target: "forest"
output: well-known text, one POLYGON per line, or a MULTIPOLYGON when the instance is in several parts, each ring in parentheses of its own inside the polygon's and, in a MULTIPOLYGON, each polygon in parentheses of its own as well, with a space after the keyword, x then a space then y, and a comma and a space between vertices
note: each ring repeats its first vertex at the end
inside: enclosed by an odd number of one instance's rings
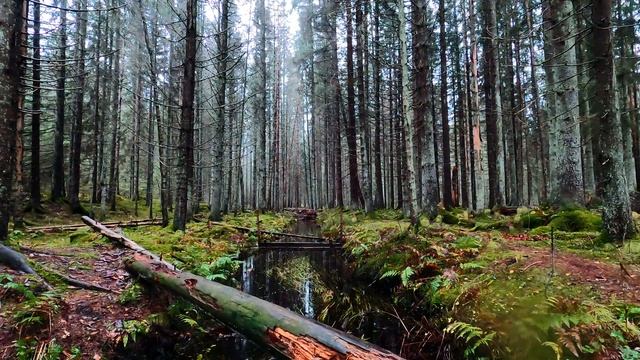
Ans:
POLYGON ((627 0, 0 0, 0 359, 607 359, 640 360, 640 16, 640 1, 627 0))

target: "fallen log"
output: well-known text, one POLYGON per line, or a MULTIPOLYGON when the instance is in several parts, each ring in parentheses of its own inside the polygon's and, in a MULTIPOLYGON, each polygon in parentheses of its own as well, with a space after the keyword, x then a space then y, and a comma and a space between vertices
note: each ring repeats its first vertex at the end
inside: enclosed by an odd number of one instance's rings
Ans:
MULTIPOLYGON (((162 225, 162 219, 143 219, 141 220, 115 221, 105 222, 101 224, 107 227, 132 227, 152 225, 162 225)), ((75 230, 88 226, 85 224, 65 224, 61 225, 54 225, 42 226, 30 227, 25 230, 28 232, 46 232, 44 233, 53 232, 59 232, 66 231, 75 230)))
POLYGON ((167 268, 164 264, 143 255, 137 254, 133 258, 126 261, 126 266, 129 271, 140 276, 144 280, 164 288, 199 306, 230 327, 259 344, 267 346, 290 359, 301 360, 309 360, 313 359, 326 360, 402 359, 401 357, 367 342, 302 316, 282 307, 242 292, 234 288, 210 281, 196 275, 167 268))
POLYGON ((10 268, 14 270, 24 272, 22 273, 37 275, 37 274, 29 264, 24 255, 4 245, 0 245, 0 263, 7 265, 10 268))
POLYGON ((315 236, 309 235, 295 234, 279 232, 271 231, 260 230, 253 228, 228 224, 226 223, 210 221, 209 224, 217 226, 221 226, 230 227, 245 233, 257 233, 274 236, 283 237, 290 237, 307 239, 321 241, 327 241, 327 239, 322 237, 315 236))
POLYGON ((175 265, 165 261, 159 256, 147 250, 132 240, 129 239, 125 236, 111 229, 87 216, 82 216, 82 221, 95 231, 113 241, 121 246, 128 248, 138 253, 146 256, 157 261, 158 262, 169 268, 175 268, 175 265))

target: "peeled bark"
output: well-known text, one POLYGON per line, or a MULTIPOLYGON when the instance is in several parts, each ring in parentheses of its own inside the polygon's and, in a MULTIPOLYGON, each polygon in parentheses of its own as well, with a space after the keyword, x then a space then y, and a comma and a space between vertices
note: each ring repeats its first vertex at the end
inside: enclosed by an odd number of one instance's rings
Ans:
POLYGON ((132 259, 128 260, 126 265, 128 270, 148 281, 172 292, 199 306, 222 322, 259 344, 266 346, 290 359, 332 359, 356 360, 361 359, 401 359, 399 356, 354 337, 304 317, 284 308, 227 286, 210 281, 190 273, 173 270, 145 256, 137 255, 132 259))

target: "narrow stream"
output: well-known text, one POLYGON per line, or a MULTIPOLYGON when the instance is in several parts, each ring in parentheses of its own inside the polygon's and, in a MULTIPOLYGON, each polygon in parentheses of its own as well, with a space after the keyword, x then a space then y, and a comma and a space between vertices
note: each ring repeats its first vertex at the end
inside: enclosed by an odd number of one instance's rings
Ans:
MULTIPOLYGON (((315 249, 311 248, 298 249, 286 248, 262 248, 243 259, 242 272, 237 276, 243 291, 265 300, 272 302, 312 319, 318 319, 327 303, 326 294, 332 294, 338 298, 344 292, 357 293, 367 299, 368 305, 384 299, 375 299, 375 294, 355 287, 345 276, 346 272, 341 248, 326 249, 322 248, 315 249)), ((398 349, 400 339, 397 324, 381 318, 360 319, 360 327, 356 329, 345 329, 393 351, 398 349)), ((224 359, 270 359, 275 358, 268 350, 258 346, 238 335, 229 338, 226 344, 216 344, 221 351, 215 355, 224 359)), ((298 220, 287 232, 300 235, 321 236, 320 226, 313 221, 298 220)), ((275 242, 313 242, 314 240, 295 237, 287 238, 274 239, 275 242)))
MULTIPOLYGON (((241 270, 236 279, 244 292, 279 305, 312 319, 318 319, 329 302, 333 301, 334 306, 328 310, 330 317, 338 318, 343 314, 342 307, 351 307, 351 312, 356 313, 362 308, 375 308, 389 300, 381 296, 364 284, 359 284, 350 277, 344 262, 341 248, 320 248, 306 247, 300 248, 270 247, 255 250, 244 256, 241 270), (343 301, 347 297, 352 300, 348 304, 334 305, 343 301)), ((229 360, 252 359, 263 360, 276 358, 268 349, 257 345, 238 334, 230 333, 230 335, 206 337, 206 344, 190 344, 189 348, 206 353, 202 359, 214 359, 229 360)), ((343 329, 357 336, 363 336, 369 341, 393 351, 399 350, 401 340, 399 324, 385 315, 364 316, 354 315, 357 320, 352 322, 351 328, 343 329)), ((313 221, 299 220, 286 232, 321 237, 320 226, 313 221)), ((313 239, 280 237, 271 241, 280 242, 313 242, 313 239)), ((165 353, 170 358, 192 358, 183 353, 178 356, 165 353)), ((341 324, 330 324, 340 329, 341 324)))
MULTIPOLYGON (((337 248, 333 249, 309 249, 269 248, 257 250, 246 257, 243 262, 241 271, 237 278, 244 292, 287 308, 306 317, 316 319, 320 310, 318 307, 322 304, 321 293, 318 288, 322 276, 335 276, 342 265, 341 249, 337 248)), ((221 352, 215 355, 225 359, 270 359, 274 358, 271 352, 246 340, 239 335, 235 335, 227 339, 227 344, 217 344, 221 352)), ((320 226, 311 221, 297 221, 287 232, 301 235, 320 236, 320 226)), ((282 237, 271 241, 278 242, 309 242, 314 240, 294 237, 288 238, 282 237)))

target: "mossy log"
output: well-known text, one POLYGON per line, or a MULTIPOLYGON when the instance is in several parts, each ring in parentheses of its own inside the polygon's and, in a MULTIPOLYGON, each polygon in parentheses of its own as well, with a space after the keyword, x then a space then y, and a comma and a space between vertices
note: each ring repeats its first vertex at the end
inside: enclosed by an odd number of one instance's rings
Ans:
POLYGON ((199 306, 224 323, 257 343, 266 346, 291 359, 299 360, 316 359, 321 360, 402 359, 395 354, 347 334, 306 318, 282 307, 242 292, 234 288, 213 282, 190 273, 173 270, 146 256, 137 254, 131 259, 127 260, 126 265, 128 270, 148 281, 172 292, 199 306))
POLYGON ((173 264, 165 261, 160 257, 141 246, 132 240, 129 239, 125 236, 111 229, 87 216, 83 216, 82 221, 95 231, 122 246, 130 249, 138 253, 151 258, 169 268, 176 268, 173 264))

